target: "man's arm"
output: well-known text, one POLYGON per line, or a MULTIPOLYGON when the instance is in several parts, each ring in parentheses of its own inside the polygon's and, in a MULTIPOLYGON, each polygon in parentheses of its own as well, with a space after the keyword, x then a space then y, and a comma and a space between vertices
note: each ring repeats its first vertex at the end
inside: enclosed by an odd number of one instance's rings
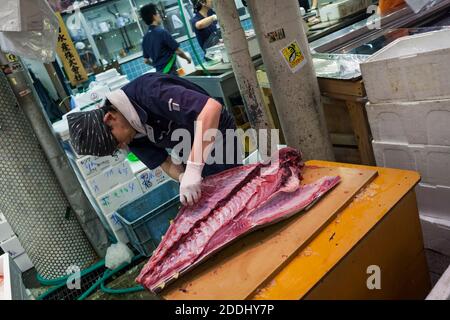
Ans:
POLYGON ((176 51, 175 51, 177 55, 184 59, 190 64, 191 62, 191 60, 182 49, 178 48, 177 47, 176 51))
POLYGON ((217 21, 217 15, 213 14, 215 15, 210 16, 206 18, 202 19, 195 23, 195 27, 199 30, 204 29, 210 26, 213 22, 217 21))
POLYGON ((179 165, 173 163, 171 159, 171 156, 168 156, 166 160, 161 164, 161 167, 165 172, 168 176, 177 181, 180 181, 180 175, 184 172, 184 168, 181 164, 179 165))
POLYGON ((204 140, 205 134, 208 130, 213 129, 217 130, 218 128, 222 105, 216 101, 210 98, 199 115, 196 121, 196 129, 192 149, 187 162, 186 169, 181 178, 180 191, 180 202, 185 205, 187 204, 192 205, 198 202, 201 196, 201 191, 202 171, 209 154, 210 149, 215 141, 210 141, 204 140))
POLYGON ((210 98, 200 113, 197 118, 195 134, 192 149, 188 160, 192 162, 204 164, 207 159, 209 153, 208 150, 213 141, 204 141, 205 133, 210 129, 218 129, 222 105, 214 99, 210 98))

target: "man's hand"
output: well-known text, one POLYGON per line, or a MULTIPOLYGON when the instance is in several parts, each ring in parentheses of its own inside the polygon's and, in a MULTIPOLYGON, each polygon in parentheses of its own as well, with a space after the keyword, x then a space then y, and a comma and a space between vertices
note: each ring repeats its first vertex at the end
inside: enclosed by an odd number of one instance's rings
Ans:
POLYGON ((201 196, 201 186, 202 178, 201 174, 204 166, 204 164, 196 163, 189 161, 188 160, 185 172, 179 176, 180 183, 180 202, 184 205, 192 205, 198 202, 201 196))

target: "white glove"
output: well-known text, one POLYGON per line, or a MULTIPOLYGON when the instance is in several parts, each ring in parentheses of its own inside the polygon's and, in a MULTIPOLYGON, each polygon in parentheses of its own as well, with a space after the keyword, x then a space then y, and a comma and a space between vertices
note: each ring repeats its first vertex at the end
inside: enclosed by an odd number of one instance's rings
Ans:
POLYGON ((217 20, 217 15, 215 14, 211 16, 213 19, 213 21, 217 21, 218 19, 217 20))
POLYGON ((180 202, 184 205, 192 205, 198 202, 201 196, 201 186, 202 178, 201 174, 204 166, 204 164, 195 163, 188 160, 185 172, 179 176, 180 183, 180 202))

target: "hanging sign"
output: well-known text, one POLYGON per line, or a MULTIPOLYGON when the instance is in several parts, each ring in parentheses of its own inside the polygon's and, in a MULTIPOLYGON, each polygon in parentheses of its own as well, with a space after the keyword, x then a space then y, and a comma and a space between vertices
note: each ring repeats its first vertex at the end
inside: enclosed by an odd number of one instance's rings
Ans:
POLYGON ((281 49, 280 52, 283 58, 292 72, 295 73, 301 69, 307 62, 306 58, 302 52, 298 43, 295 39, 293 42, 292 42, 287 46, 281 49))
POLYGON ((77 51, 69 35, 66 27, 60 13, 56 13, 59 23, 60 30, 58 38, 57 47, 56 51, 59 57, 63 64, 66 73, 72 86, 75 86, 87 80, 88 78, 86 71, 81 61, 77 51))

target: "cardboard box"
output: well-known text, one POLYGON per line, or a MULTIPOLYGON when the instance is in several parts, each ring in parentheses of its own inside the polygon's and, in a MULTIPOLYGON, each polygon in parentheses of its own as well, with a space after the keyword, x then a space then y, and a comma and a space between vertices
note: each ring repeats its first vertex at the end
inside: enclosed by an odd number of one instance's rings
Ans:
POLYGON ((16 235, 14 236, 13 237, 1 243, 0 242, 0 246, 4 252, 9 254, 13 259, 25 252, 25 251, 16 235))
POLYGON ((374 141, 382 142, 389 142, 428 145, 450 146, 450 98, 443 100, 436 100, 409 102, 400 102, 376 104, 368 103, 366 107, 369 122, 374 141))
POLYGON ((137 179, 133 177, 133 179, 112 189, 112 190, 101 196, 97 198, 97 202, 100 208, 105 215, 110 214, 115 211, 120 207, 135 199, 143 194, 142 190, 137 179))
POLYGON ((114 187, 132 179, 134 175, 127 160, 117 165, 108 168, 104 170, 99 174, 91 178, 86 181, 89 188, 94 197, 97 197, 104 194, 109 191, 114 187))
POLYGON ((371 103, 430 100, 445 99, 450 98, 450 52, 450 30, 442 30, 400 38, 386 46, 360 65, 368 97, 371 103))

